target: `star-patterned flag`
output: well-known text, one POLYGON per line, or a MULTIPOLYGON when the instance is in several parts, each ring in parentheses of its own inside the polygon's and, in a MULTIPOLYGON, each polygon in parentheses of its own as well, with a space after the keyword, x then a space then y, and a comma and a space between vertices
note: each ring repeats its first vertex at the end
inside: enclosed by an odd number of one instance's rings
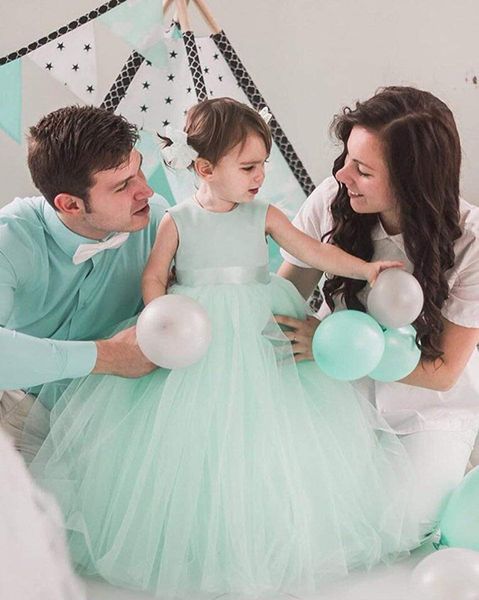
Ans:
POLYGON ((90 22, 42 46, 29 54, 28 58, 34 62, 42 69, 51 76, 65 84, 78 97, 88 104, 98 104, 97 87, 97 67, 96 60, 95 39, 93 23, 90 22))

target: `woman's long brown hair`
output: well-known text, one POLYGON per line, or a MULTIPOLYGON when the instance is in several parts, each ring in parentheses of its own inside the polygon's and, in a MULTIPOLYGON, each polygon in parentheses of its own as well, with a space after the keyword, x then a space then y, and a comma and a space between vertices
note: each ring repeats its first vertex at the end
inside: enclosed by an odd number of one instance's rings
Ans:
MULTIPOLYGON (((333 164, 333 176, 343 167, 347 154, 347 144, 352 128, 357 125, 377 134, 383 146, 392 189, 399 206, 400 222, 406 253, 414 267, 414 274, 423 288, 425 300, 422 312, 413 324, 417 332, 417 340, 424 358, 433 360, 442 356, 440 340, 443 329, 441 309, 450 292, 445 273, 455 264, 454 243, 461 235, 459 208, 459 186, 461 159, 460 140, 452 113, 443 102, 431 94, 411 87, 385 87, 368 100, 356 103, 355 109, 345 108, 335 119, 332 126, 334 133, 343 144, 343 151, 333 164)), ((372 260, 374 250, 371 233, 378 220, 378 214, 356 214, 351 207, 346 187, 338 182, 339 189, 331 208, 334 224, 333 229, 324 237, 343 249, 366 260, 372 260)), ((326 281, 324 288, 325 298, 330 308, 334 310, 334 296, 342 295, 348 309, 365 310, 356 295, 364 286, 366 282, 335 276, 326 281)))

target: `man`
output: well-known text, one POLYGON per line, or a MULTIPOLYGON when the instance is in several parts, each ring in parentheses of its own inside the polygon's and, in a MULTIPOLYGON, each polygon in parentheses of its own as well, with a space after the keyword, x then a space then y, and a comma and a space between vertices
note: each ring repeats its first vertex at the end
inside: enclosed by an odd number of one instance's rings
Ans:
POLYGON ((0 211, 0 390, 6 390, 0 400, 0 422, 19 443, 24 420, 33 402, 33 396, 21 390, 49 382, 83 376, 93 372, 138 378, 155 368, 141 353, 136 343, 135 328, 131 327, 110 337, 119 323, 137 314, 142 307, 141 276, 164 210, 159 203, 148 203, 152 193, 141 169, 142 156, 134 147, 138 137, 137 129, 123 118, 98 108, 73 106, 53 111, 31 128, 28 140, 28 164, 33 181, 44 197, 16 199, 0 211))

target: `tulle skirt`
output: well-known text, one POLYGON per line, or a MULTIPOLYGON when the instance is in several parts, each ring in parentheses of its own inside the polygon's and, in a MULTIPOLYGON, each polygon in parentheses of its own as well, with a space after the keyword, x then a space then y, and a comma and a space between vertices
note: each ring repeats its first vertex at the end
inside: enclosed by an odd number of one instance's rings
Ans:
POLYGON ((324 582, 344 575, 353 568, 368 568, 382 560, 391 560, 417 543, 416 524, 409 520, 407 509, 411 482, 409 467, 402 445, 365 399, 361 398, 349 384, 328 379, 312 362, 295 365, 289 343, 272 317, 273 313, 305 318, 305 303, 290 283, 273 275, 271 284, 221 285, 198 287, 175 286, 169 291, 195 297, 207 310, 213 323, 213 340, 205 357, 191 367, 171 371, 160 369, 138 380, 96 375, 73 382, 51 412, 51 432, 30 468, 40 483, 55 494, 64 512, 72 556, 80 572, 88 576, 97 575, 116 585, 147 590, 163 598, 200 598, 235 592, 251 598, 283 592, 297 594, 314 592, 324 582))

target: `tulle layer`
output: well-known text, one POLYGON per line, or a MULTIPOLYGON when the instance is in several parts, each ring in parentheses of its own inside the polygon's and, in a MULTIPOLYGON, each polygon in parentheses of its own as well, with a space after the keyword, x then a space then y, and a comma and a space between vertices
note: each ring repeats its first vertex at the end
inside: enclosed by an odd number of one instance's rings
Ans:
POLYGON ((415 525, 407 520, 409 470, 403 447, 371 407, 350 385, 328 379, 312 362, 295 366, 289 344, 272 318, 272 311, 304 318, 305 305, 290 283, 275 277, 270 285, 221 285, 197 288, 175 286, 170 292, 187 294, 205 305, 213 323, 213 341, 206 356, 192 367, 172 371, 160 370, 137 381, 96 375, 72 383, 52 412, 52 431, 31 467, 38 480, 56 495, 64 512, 73 560, 85 575, 99 575, 117 585, 148 590, 163 598, 213 596, 229 592, 254 597, 277 592, 304 593, 316 591, 322 583, 358 567, 368 568, 379 561, 391 559, 416 544, 415 525))

